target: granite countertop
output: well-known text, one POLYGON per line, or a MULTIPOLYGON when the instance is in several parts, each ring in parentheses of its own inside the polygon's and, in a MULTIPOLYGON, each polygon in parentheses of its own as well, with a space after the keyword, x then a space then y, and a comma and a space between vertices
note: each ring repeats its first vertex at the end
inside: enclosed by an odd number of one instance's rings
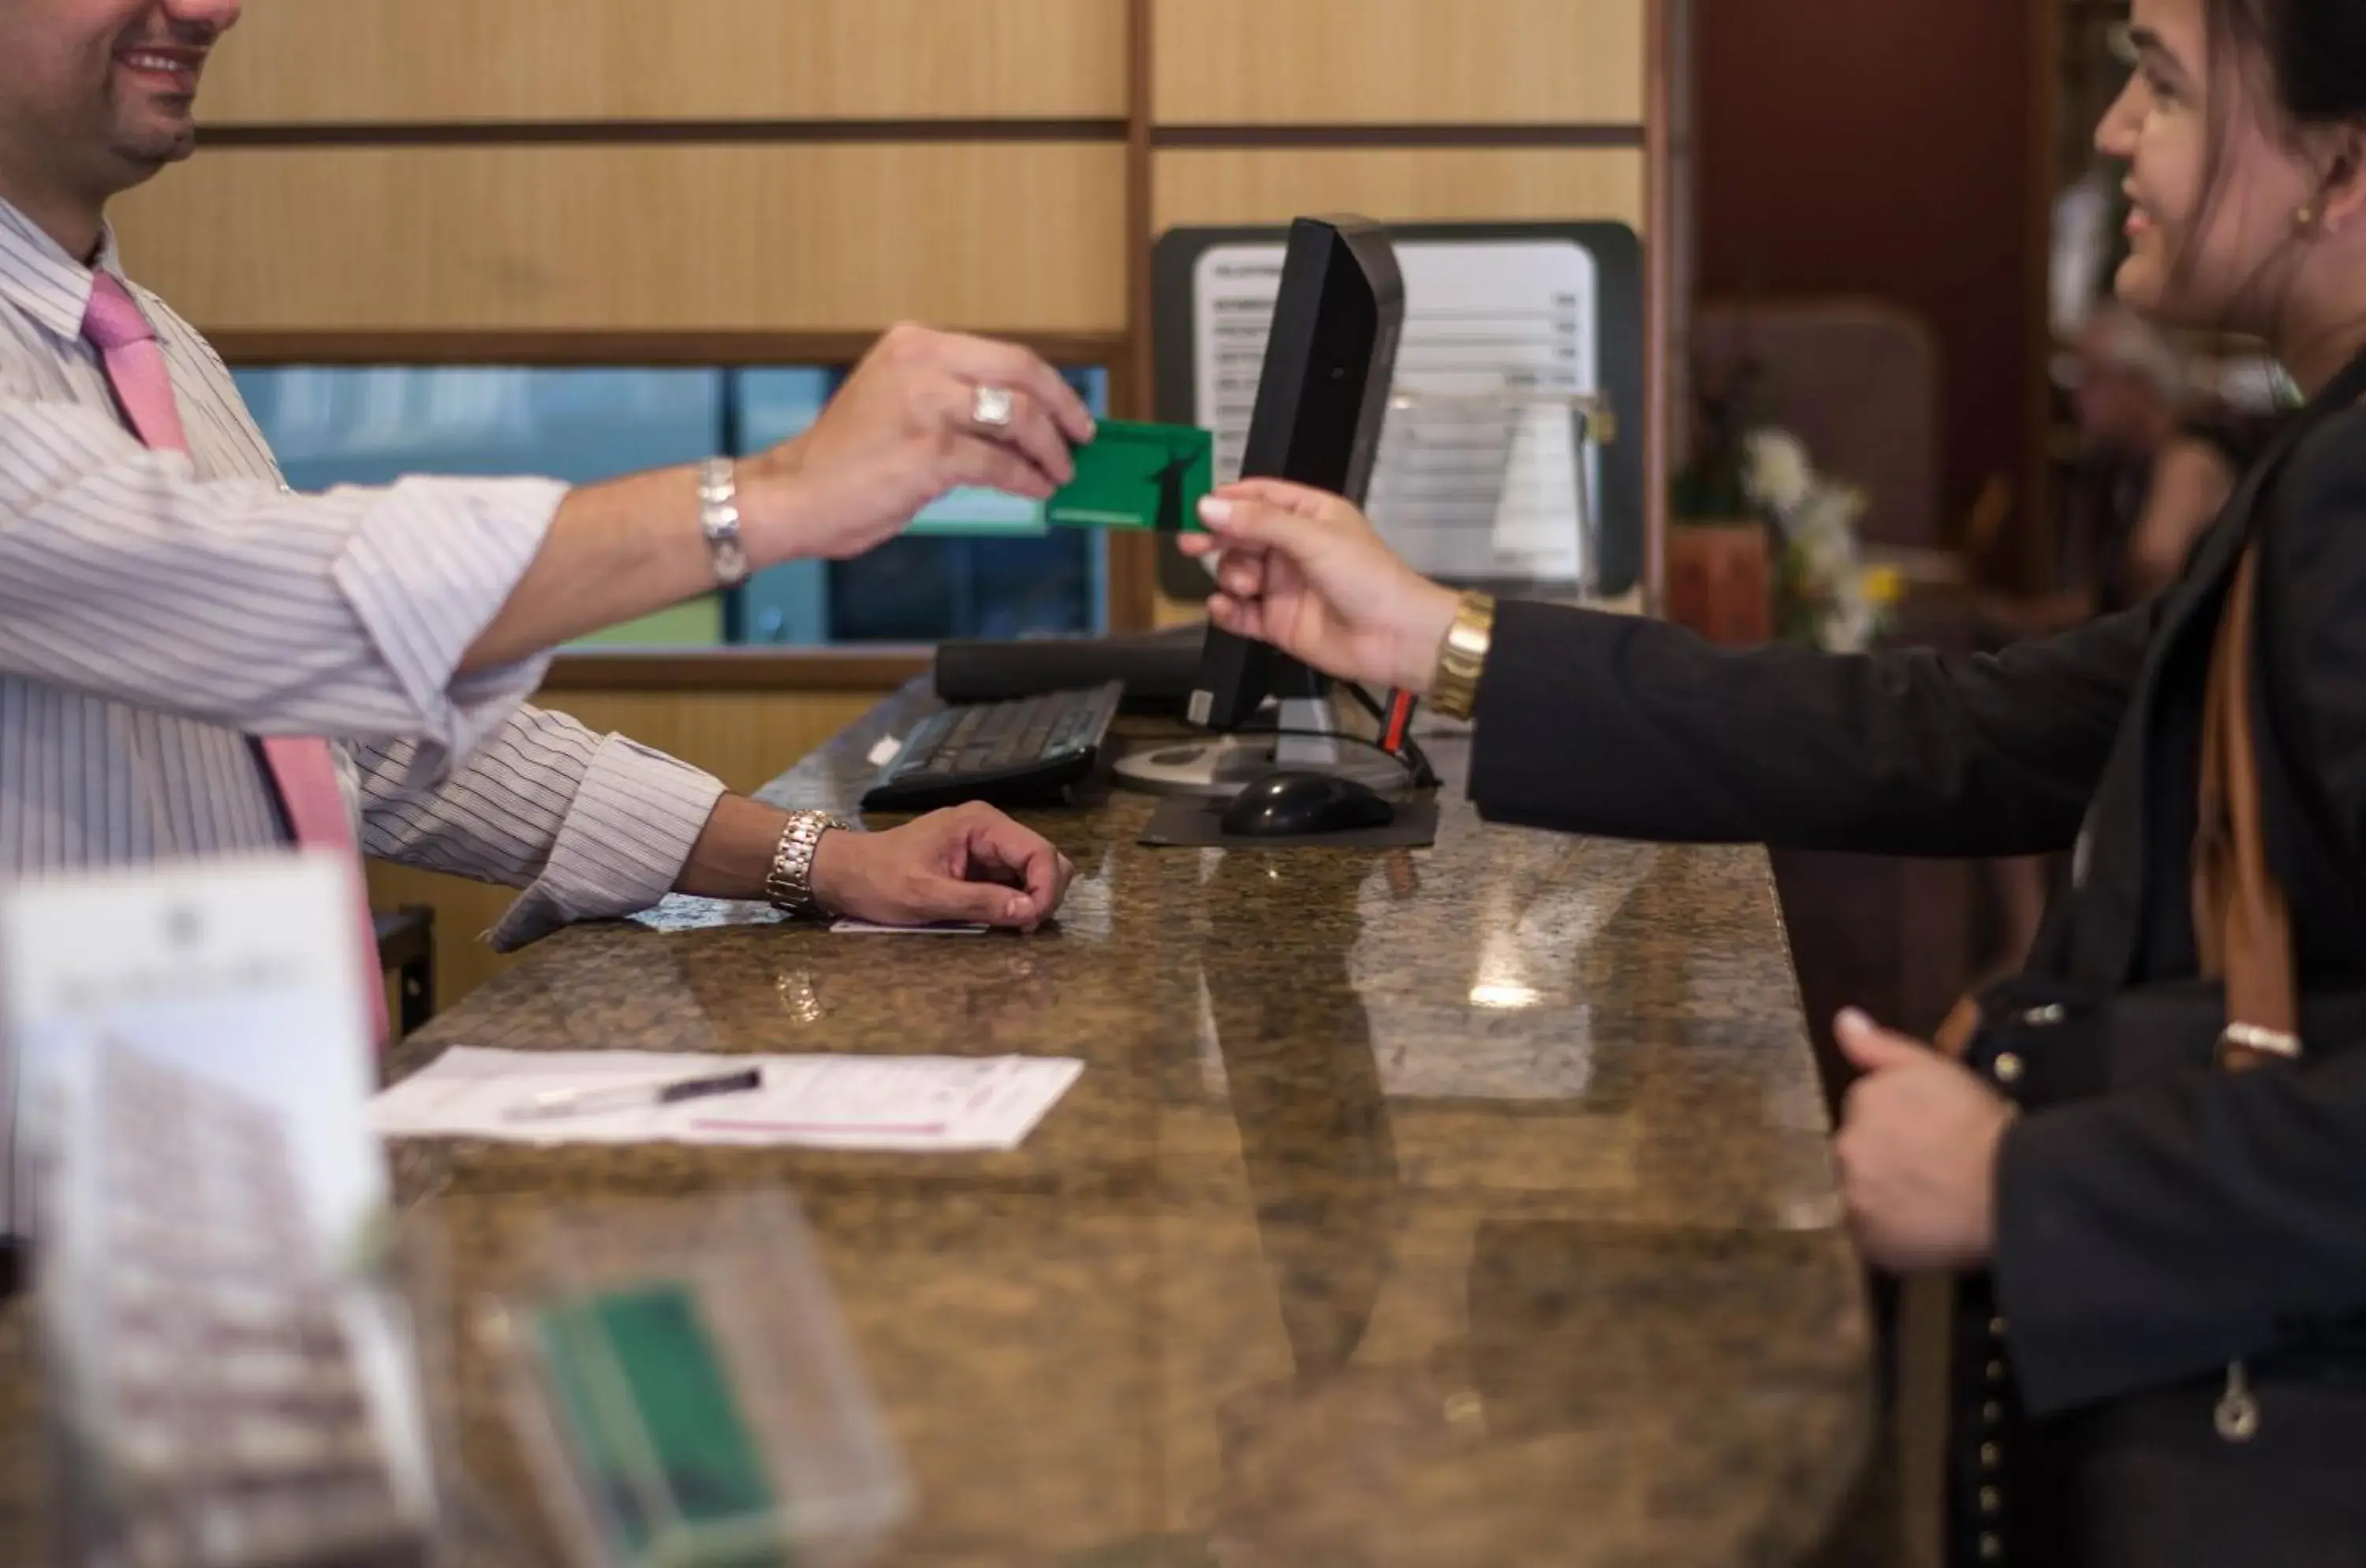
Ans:
MULTIPOLYGON (((1484 827, 1460 795, 1464 742, 1428 743, 1448 787, 1436 847, 1418 852, 1148 850, 1135 845, 1151 803, 1121 794, 1087 809, 1023 814, 1076 861, 1079 874, 1057 928, 1029 937, 854 937, 781 922, 761 908, 676 899, 637 920, 569 931, 400 1048, 398 1072, 448 1046, 1073 1055, 1087 1072, 1020 1151, 923 1157, 799 1151, 408 1145, 396 1158, 415 1235, 434 1238, 447 1303, 514 1286, 550 1217, 777 1182, 796 1191, 918 1501, 885 1560, 909 1565, 1752 1564, 1793 1561, 1817 1542, 1865 1460, 1873 1427, 1873 1356, 1858 1269, 1840 1223, 1823 1109, 1764 854, 1754 849, 1660 848, 1484 827)), ((437 1419, 458 1423, 473 1477, 464 1506, 486 1562, 544 1556, 493 1389, 464 1329, 439 1336, 437 1419)), ((33 1448, 20 1310, 0 1320, 0 1540, 37 1539, 33 1448)), ((870 775, 865 755, 929 701, 907 690, 766 790, 776 803, 846 809, 870 775)))

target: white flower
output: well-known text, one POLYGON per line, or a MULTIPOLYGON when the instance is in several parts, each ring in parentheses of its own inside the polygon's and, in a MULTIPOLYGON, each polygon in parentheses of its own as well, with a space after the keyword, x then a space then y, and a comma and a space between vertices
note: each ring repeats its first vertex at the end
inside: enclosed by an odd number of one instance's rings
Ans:
POLYGON ((1879 612, 1865 592, 1863 575, 1853 570, 1843 575, 1834 585, 1833 604, 1818 628, 1818 642, 1825 651, 1838 653, 1860 653, 1869 649, 1879 627, 1879 612))
POLYGON ((1858 602, 1842 605, 1827 621, 1822 630, 1821 644, 1825 651, 1850 654, 1866 652, 1872 646, 1878 628, 1878 615, 1867 604, 1858 602))
POLYGON ((1853 555, 1857 525, 1865 509, 1865 493, 1851 486, 1815 482, 1789 517, 1787 530, 1793 540, 1853 555))
POLYGON ((1810 582, 1818 589, 1827 591, 1851 575, 1854 565, 1854 550, 1846 537, 1822 535, 1802 540, 1799 547, 1800 557, 1810 582))
POLYGON ((1812 582, 1820 587, 1831 585, 1853 574, 1858 550, 1853 526, 1862 510, 1862 496, 1847 488, 1817 483, 1790 517, 1790 543, 1812 582))
POLYGON ((1782 430, 1770 428, 1752 432, 1745 438, 1745 457, 1742 481, 1745 494, 1752 503, 1786 516, 1807 498, 1814 482, 1814 472, 1805 446, 1795 436, 1782 430))

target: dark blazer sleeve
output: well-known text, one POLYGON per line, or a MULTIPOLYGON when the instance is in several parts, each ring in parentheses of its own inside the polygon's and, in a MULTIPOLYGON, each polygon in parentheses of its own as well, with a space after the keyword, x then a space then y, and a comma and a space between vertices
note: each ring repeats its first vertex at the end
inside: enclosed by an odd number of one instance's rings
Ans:
POLYGON ((1478 699, 1470 795, 1488 819, 1651 840, 1766 842, 1781 847, 1956 856, 2052 852, 2072 843, 2140 676, 2158 614, 2150 604, 1993 655, 1957 660, 1921 650, 1842 657, 1796 648, 1725 650, 1666 623, 1555 606, 1504 603, 1478 699))
MULTIPOLYGON (((2303 1061, 2236 1076, 2205 1075, 2034 1113, 2008 1133, 1999 1160, 1997 1276, 2025 1398, 2041 1413, 2191 1376, 2269 1347, 2297 1324, 2366 1313, 2366 1038, 2309 1037, 2303 1061)), ((2265 787, 2270 827, 2304 837, 2317 868, 2307 886, 2355 888, 2366 846, 2366 414, 2331 420, 2297 452, 2282 475, 2264 526, 2258 667, 2268 671, 2277 732, 2263 754, 2288 758, 2306 791, 2265 787)), ((2305 926, 2339 913, 2338 900, 2295 897, 2295 924, 2305 926)))

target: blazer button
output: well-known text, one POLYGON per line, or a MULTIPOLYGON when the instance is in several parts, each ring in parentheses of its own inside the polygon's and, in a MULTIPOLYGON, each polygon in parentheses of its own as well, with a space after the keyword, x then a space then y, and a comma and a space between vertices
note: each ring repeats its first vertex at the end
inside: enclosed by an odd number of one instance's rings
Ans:
POLYGON ((1983 1532, 1978 1540, 1978 1557, 1983 1562, 1997 1562, 2002 1559, 2002 1544, 2000 1537, 1992 1532, 1983 1532))
POLYGON ((2015 1053, 2008 1051, 1999 1053, 1993 1061, 1991 1070, 1998 1082, 2008 1086, 2015 1084, 2022 1077, 2024 1068, 2022 1059, 2015 1053))
POLYGON ((1984 1514, 1995 1515, 2000 1512, 2002 1500, 2000 1489, 1994 1486, 1983 1486, 1979 1491, 1978 1497, 1980 1508, 1984 1514))
POLYGON ((2000 1467, 2001 1458, 2001 1450, 2000 1445, 1992 1441, 1984 1443, 1980 1446, 1979 1454, 1981 1464, 1986 1469, 1993 1470, 2000 1467))
POLYGON ((2000 1424, 2003 1416, 2003 1407, 2000 1402, 1991 1400, 1983 1404, 1981 1414, 1984 1424, 1993 1426, 2000 1424))
POLYGON ((2007 1320, 2001 1315, 1994 1315, 1989 1320, 1988 1330, 1990 1338, 2000 1340, 2005 1337, 2007 1331, 2007 1320))
POLYGON ((1987 1363, 1985 1371, 1987 1381, 1993 1385, 2000 1383, 2005 1380, 2006 1369, 2004 1361, 1993 1359, 1987 1363))

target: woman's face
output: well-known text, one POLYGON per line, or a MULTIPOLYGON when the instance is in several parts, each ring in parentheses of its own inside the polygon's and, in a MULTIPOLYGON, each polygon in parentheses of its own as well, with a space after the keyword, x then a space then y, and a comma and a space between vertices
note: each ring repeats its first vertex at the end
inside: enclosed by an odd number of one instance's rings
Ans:
POLYGON ((2128 161, 2130 255, 2116 276, 2116 293, 2130 307, 2173 324, 2250 332, 2269 331, 2276 265, 2293 242, 2299 214, 2314 197, 2315 183, 2296 149, 2273 131, 2272 85, 2265 61, 2213 62, 2204 0, 2135 0, 2128 36, 2134 58, 2132 80, 2097 129, 2096 146, 2108 155, 2128 161), (2214 137, 2222 143, 2214 191, 2211 149, 2214 137))

